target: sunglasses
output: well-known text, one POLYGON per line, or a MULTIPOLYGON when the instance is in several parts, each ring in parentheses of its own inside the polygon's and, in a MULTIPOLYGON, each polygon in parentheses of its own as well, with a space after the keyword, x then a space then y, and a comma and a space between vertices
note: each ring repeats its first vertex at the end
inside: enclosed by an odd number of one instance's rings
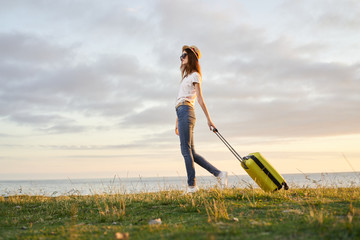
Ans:
POLYGON ((180 56, 180 60, 182 60, 186 58, 187 54, 188 53, 184 53, 180 56))

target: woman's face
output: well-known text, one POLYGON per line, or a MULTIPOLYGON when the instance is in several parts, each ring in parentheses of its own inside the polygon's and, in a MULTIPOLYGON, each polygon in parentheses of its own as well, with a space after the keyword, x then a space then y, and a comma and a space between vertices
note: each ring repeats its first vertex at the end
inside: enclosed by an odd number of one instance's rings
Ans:
POLYGON ((181 64, 183 65, 188 63, 188 56, 186 52, 187 51, 183 51, 181 57, 181 64))

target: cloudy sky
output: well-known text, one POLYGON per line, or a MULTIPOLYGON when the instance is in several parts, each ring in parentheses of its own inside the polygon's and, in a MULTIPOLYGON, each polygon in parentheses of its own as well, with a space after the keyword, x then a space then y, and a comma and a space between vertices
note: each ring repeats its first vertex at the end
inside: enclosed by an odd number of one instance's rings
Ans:
MULTIPOLYGON (((240 1, 190 0, 124 1, 115 0, 97 1, 40 1, 0 0, 0 179, 37 179, 60 178, 163 176, 184 176, 186 172, 177 137, 174 133, 175 119, 174 105, 180 79, 179 60, 182 45, 197 45, 202 52, 203 92, 212 119, 219 130, 241 155, 259 151, 282 173, 360 171, 360 2, 356 0, 304 0, 240 1)), ((236 160, 216 136, 208 130, 205 117, 198 106, 195 139, 197 151, 219 168, 234 174, 245 174, 236 160)), ((208 175, 204 170, 197 168, 198 175, 208 175)))

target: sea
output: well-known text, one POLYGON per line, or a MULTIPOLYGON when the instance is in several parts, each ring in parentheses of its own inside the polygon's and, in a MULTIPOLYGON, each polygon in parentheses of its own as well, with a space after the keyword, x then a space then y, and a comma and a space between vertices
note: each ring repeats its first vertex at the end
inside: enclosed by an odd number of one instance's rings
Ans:
MULTIPOLYGON (((186 176, 162 177, 149 177, 123 178, 116 176, 112 178, 76 179, 30 180, 0 180, 0 196, 4 197, 20 195, 37 195, 57 197, 57 196, 80 195, 109 194, 125 194, 149 192, 155 192, 173 190, 185 190, 186 186, 186 176)), ((339 173, 320 173, 282 174, 290 188, 307 188, 330 187, 340 188, 341 187, 360 187, 360 172, 343 172, 339 173)), ((258 188, 255 182, 247 175, 229 175, 228 180, 228 188, 243 188, 247 189, 258 188)), ((198 187, 204 189, 210 188, 217 185, 217 181, 215 177, 211 176, 200 176, 196 178, 198 187)))

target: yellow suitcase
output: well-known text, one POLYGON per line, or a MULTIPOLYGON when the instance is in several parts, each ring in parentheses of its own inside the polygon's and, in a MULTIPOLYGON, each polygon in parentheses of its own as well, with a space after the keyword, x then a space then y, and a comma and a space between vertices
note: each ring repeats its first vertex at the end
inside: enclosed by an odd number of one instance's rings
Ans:
POLYGON ((258 152, 248 154, 246 157, 242 158, 231 146, 225 139, 218 131, 218 130, 214 128, 213 131, 235 156, 239 160, 241 164, 244 169, 255 182, 265 191, 275 191, 280 190, 283 186, 286 191, 289 187, 284 179, 265 158, 258 152))

